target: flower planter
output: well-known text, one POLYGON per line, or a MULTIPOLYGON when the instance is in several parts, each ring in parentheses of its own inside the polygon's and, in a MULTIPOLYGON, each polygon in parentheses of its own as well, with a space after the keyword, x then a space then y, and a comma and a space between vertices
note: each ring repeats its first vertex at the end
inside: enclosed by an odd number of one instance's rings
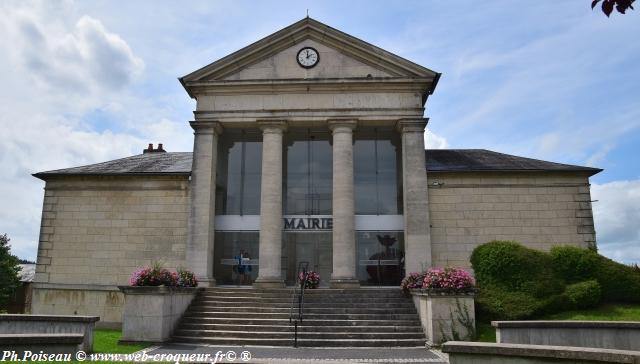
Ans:
POLYGON ((439 345, 446 341, 460 341, 471 340, 475 335, 475 328, 474 293, 451 293, 420 289, 410 290, 415 305, 419 314, 422 326, 425 332, 428 345, 439 345))
POLYGON ((124 293, 125 299, 122 321, 122 333, 121 342, 165 342, 170 338, 179 321, 198 291, 197 287, 172 287, 160 286, 156 287, 142 286, 119 286, 118 288, 124 293))

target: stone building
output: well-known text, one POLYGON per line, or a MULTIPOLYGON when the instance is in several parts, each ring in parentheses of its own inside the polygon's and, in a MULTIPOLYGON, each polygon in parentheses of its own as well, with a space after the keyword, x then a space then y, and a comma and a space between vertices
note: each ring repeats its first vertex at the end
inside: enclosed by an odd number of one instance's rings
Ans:
POLYGON ((127 284, 131 272, 158 259, 173 268, 181 266, 194 271, 204 286, 243 284, 269 288, 292 285, 301 261, 320 273, 323 285, 337 287, 382 286, 397 285, 405 273, 433 266, 469 266, 469 255, 476 245, 495 239, 516 240, 534 248, 547 249, 560 243, 585 247, 596 244, 590 200, 589 179, 598 169, 549 162, 481 150, 424 150, 425 104, 437 85, 440 74, 307 17, 267 37, 179 79, 188 93, 196 102, 193 153, 174 153, 150 146, 143 154, 97 164, 34 174, 46 182, 33 299, 33 313, 99 314, 103 323, 117 325, 121 316, 122 297, 115 285, 127 284), (235 267, 241 253, 250 268, 240 282, 235 267))

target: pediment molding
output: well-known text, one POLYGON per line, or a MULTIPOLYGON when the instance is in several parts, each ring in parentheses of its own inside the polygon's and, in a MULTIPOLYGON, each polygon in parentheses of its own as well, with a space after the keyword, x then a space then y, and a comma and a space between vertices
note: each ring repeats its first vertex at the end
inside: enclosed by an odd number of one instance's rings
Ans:
POLYGON ((196 89, 200 89, 207 84, 211 86, 223 87, 233 83, 222 83, 223 79, 305 40, 310 39, 335 49, 344 54, 372 67, 379 69, 391 75, 390 79, 420 79, 422 83, 427 82, 436 83, 439 74, 429 69, 400 57, 310 18, 305 18, 293 24, 210 64, 179 79, 189 94, 193 97, 196 89))

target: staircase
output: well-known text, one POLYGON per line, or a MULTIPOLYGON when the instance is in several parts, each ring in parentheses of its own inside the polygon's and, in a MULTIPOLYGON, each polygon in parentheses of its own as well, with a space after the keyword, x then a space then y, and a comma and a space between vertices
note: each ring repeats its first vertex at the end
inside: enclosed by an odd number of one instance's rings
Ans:
MULTIPOLYGON (((423 347, 426 340, 412 299, 404 297, 399 289, 316 289, 305 291, 304 320, 298 327, 298 346, 315 347, 423 347)), ((185 314, 173 337, 173 342, 228 345, 293 346, 294 337, 293 326, 289 322, 292 293, 291 289, 272 289, 268 290, 223 288, 206 288, 199 293, 185 314)))

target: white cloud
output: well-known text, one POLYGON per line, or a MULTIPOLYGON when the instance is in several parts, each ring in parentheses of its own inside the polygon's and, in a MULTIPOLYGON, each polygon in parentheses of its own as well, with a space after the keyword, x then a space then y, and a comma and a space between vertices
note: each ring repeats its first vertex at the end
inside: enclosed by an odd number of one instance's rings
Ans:
POLYGON ((129 83, 144 70, 144 61, 135 56, 126 42, 116 34, 109 32, 99 20, 86 15, 77 20, 73 27, 67 27, 57 19, 38 18, 39 14, 25 9, 15 9, 7 8, 2 11, 3 18, 6 20, 3 50, 12 57, 15 65, 21 68, 25 75, 39 85, 52 90, 65 89, 65 97, 74 92, 81 93, 120 89, 129 83))
POLYGON ((445 137, 439 136, 427 129, 425 132, 424 137, 425 147, 428 149, 445 149, 448 147, 448 143, 445 137))
POLYGON ((618 261, 640 263, 640 180, 632 180, 628 181, 617 181, 601 184, 593 184, 591 188, 592 199, 599 201, 593 203, 593 208, 598 247, 601 254, 618 261))

